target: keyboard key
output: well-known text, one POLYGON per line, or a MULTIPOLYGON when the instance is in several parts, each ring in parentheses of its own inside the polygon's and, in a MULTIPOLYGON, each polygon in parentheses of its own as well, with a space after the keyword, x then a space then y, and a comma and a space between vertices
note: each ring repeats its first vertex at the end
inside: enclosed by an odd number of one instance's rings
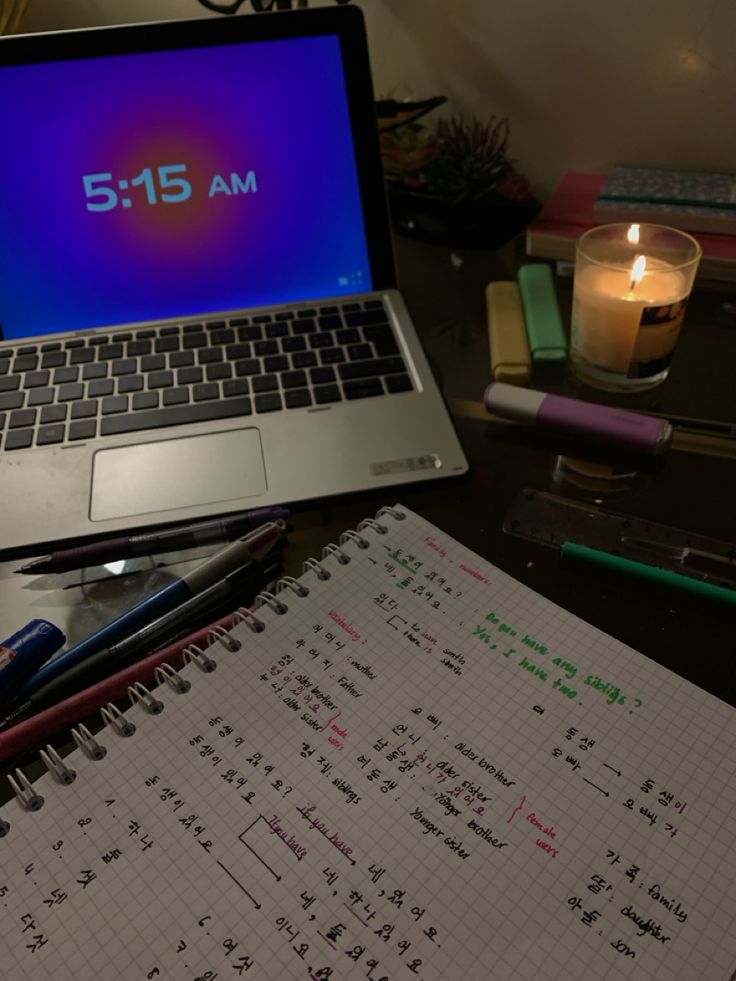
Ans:
POLYGON ((24 386, 25 389, 47 386, 49 382, 50 373, 47 369, 43 371, 30 371, 25 375, 24 386))
POLYGON ((98 360, 110 360, 122 358, 124 354, 124 348, 122 343, 117 343, 111 344, 100 345, 98 349, 98 360))
POLYGON ((297 311, 297 318, 314 318, 317 314, 317 310, 310 308, 305 308, 297 311))
POLYGON ((317 364, 317 355, 312 351, 305 351, 292 354, 292 367, 295 369, 306 368, 311 367, 317 364))
POLYGON ((137 370, 137 359, 133 358, 125 358, 113 361, 111 365, 111 373, 113 377, 134 374, 137 370))
POLYGON ((281 346, 283 352, 288 353, 306 350, 307 344, 305 337, 298 336, 296 337, 290 336, 282 339, 281 346))
POLYGON ((206 334, 202 333, 194 333, 185 335, 182 340, 182 348, 187 350, 206 347, 208 344, 208 339, 206 334))
POLYGON ((294 335, 313 333, 317 331, 317 327, 315 321, 311 319, 304 320, 298 320, 293 323, 292 330, 294 335))
POLYGON ((258 325, 250 325, 252 326, 240 327, 237 332, 239 342, 240 341, 254 341, 259 340, 263 337, 262 328, 258 325))
POLYGON ((42 355, 40 366, 42 368, 53 368, 63 366, 66 364, 67 358, 67 351, 52 351, 42 355))
POLYGON ((225 381, 222 386, 223 396, 226 398, 230 398, 243 395, 247 395, 249 392, 249 385, 247 379, 243 378, 244 379, 234 379, 225 381))
POLYGON ((211 336, 211 342, 215 345, 223 346, 232 344, 235 342, 236 338, 234 330, 228 329, 220 329, 212 331, 211 336))
MULTIPOLYGON (((147 377, 148 389, 173 387, 174 383, 174 373, 171 371, 153 371, 147 377)), ((199 371, 199 369, 181 369, 178 373, 179 377, 183 372, 190 371, 199 371)))
POLYGON ((254 359, 255 358, 236 362, 235 367, 235 372, 238 377, 256 375, 260 374, 262 369, 260 360, 254 359))
POLYGON ((264 324, 272 322, 272 316, 269 314, 260 314, 262 315, 257 315, 252 318, 252 324, 264 324))
POLYGON ((262 341, 254 342, 254 354, 260 357, 277 354, 279 351, 278 342, 274 340, 266 340, 262 341))
POLYGON ((111 435, 178 425, 251 414, 252 410, 250 398, 240 398, 227 400, 216 400, 182 406, 165 407, 150 411, 143 411, 132 414, 107 417, 101 421, 100 428, 101 435, 111 435))
POLYGON ((91 398, 97 398, 112 395, 114 391, 114 381, 111 379, 100 379, 89 383, 87 387, 87 396, 91 398))
POLYGON ((16 373, 18 372, 31 371, 36 370, 38 360, 36 355, 23 355, 15 358, 12 365, 12 371, 16 373))
POLYGON ((110 396, 102 399, 101 408, 102 415, 110 415, 114 413, 126 412, 128 408, 128 397, 125 395, 119 395, 115 396, 110 396))
POLYGON ((311 335, 309 339, 309 345, 311 349, 325 348, 334 347, 334 340, 331 331, 322 333, 311 335))
POLYGON ((92 439, 96 436, 97 422, 93 419, 84 419, 86 420, 75 421, 70 423, 67 437, 71 440, 92 439))
MULTIPOLYGON (((92 417, 97 415, 98 403, 97 399, 88 399, 71 404, 71 419, 78 419, 92 417)), ((52 406, 42 410, 45 412, 61 408, 66 410, 66 406, 52 406)), ((42 415, 41 422, 46 421, 42 415)), ((50 420, 47 421, 59 421, 58 419, 50 420)))
POLYGON ((232 378, 232 366, 228 363, 223 363, 219 364, 211 364, 206 366, 205 375, 207 381, 214 381, 228 379, 232 378))
POLYGON ((165 336, 157 338, 154 343, 154 351, 157 353, 172 352, 179 351, 181 344, 178 334, 175 336, 165 336))
POLYGON ((198 355, 198 363, 202 365, 215 363, 223 361, 223 351, 221 347, 210 347, 205 349, 199 350, 198 355))
POLYGON ((348 356, 351 361, 362 360, 370 358, 373 356, 373 352, 369 344, 365 343, 357 344, 349 345, 347 349, 348 356))
POLYGON ((97 362, 92 364, 86 364, 82 369, 82 380, 86 381, 103 378, 107 378, 108 366, 106 362, 97 362))
POLYGON ((386 315, 383 309, 373 309, 354 312, 349 312, 345 314, 345 321, 348 326, 355 326, 379 323, 386 321, 386 315))
POLYGON ((380 379, 376 378, 370 378, 368 379, 360 379, 352 381, 348 381, 343 384, 343 391, 346 399, 350 400, 376 396, 384 394, 384 390, 380 379))
POLYGON ((285 371, 280 376, 282 388, 286 389, 293 388, 301 388, 307 385, 307 380, 306 373, 302 370, 296 371, 285 371))
MULTIPOLYGON (((55 390, 51 388, 43 388, 30 390, 28 397, 28 406, 34 406, 50 404, 54 401, 55 394, 55 390)), ((0 395, 0 408, 2 408, 2 397, 0 395)))
POLYGON ((264 413, 282 410, 282 403, 280 394, 276 393, 270 393, 257 395, 254 400, 256 413, 264 413))
POLYGON ((265 329, 266 338, 277 338, 287 336, 289 335, 289 328, 288 324, 279 322, 270 324, 265 329))
POLYGON ((46 426, 39 429, 36 439, 36 445, 48 445, 60 443, 64 440, 66 426, 62 423, 46 426))
MULTIPOLYGON (((5 393, 0 393, 0 410, 7 410, 19 408, 23 406, 25 399, 25 393, 21 392, 7 392, 5 393)), ((32 401, 34 396, 36 396, 41 392, 49 392, 51 395, 50 402, 53 397, 53 390, 49 389, 41 389, 37 390, 32 390, 29 397, 29 405, 34 404, 41 404, 32 401)))
POLYGON ((0 378, 0 393, 14 391, 19 389, 21 384, 21 375, 8 375, 0 378))
POLYGON ((285 404, 287 408, 297 408, 309 406, 313 403, 308 389, 295 389, 284 392, 284 398, 285 404))
POLYGON ((353 362, 339 365, 338 370, 341 379, 347 380, 384 374, 406 373, 406 368, 402 358, 398 357, 388 357, 384 358, 353 362))
POLYGON ((203 324, 199 323, 185 324, 182 329, 185 334, 195 334, 199 335, 203 333, 204 329, 203 324))
POLYGON ((61 350, 61 342, 48 342, 43 344, 42 344, 40 349, 42 352, 56 350, 61 350))
POLYGON ((146 372, 162 370, 166 368, 166 359, 164 355, 156 354, 141 357, 141 371, 146 372))
POLYGON ((189 390, 186 386, 181 388, 176 388, 168 389, 163 392, 163 406, 173 405, 185 404, 190 401, 190 395, 189 390))
POLYGON ((264 359, 264 370, 267 372, 275 372, 288 370, 290 366, 288 356, 284 355, 272 355, 264 359))
POLYGON ((398 375, 390 375, 385 378, 385 383, 387 391, 391 393, 397 393, 412 390, 412 384, 408 375, 404 374, 400 374, 398 375))
POLYGON ((29 427, 34 425, 36 420, 36 409, 30 409, 19 409, 11 412, 8 422, 8 427, 12 429, 29 427))
POLYGON ((33 429, 22 429, 9 432, 5 439, 5 450, 23 449, 31 446, 33 437, 33 429))
POLYGON ((253 393, 260 393, 274 391, 278 389, 278 381, 276 375, 259 375, 261 376, 254 377, 251 384, 253 393))
POLYGON ((335 336, 337 343, 342 345, 355 344, 360 342, 361 338, 359 330, 352 328, 337 331, 335 336))
POLYGON ((197 366, 178 369, 176 376, 177 385, 193 384, 202 382, 204 377, 202 369, 197 366))
POLYGON ((315 400, 317 404, 323 404, 340 401, 342 397, 339 387, 334 384, 316 386, 313 391, 315 400))
POLYGON ((194 365, 194 353, 190 351, 181 351, 170 354, 169 359, 169 367, 173 369, 190 366, 194 365))
POLYGON ((399 353, 399 348, 395 338, 393 332, 388 324, 364 327, 363 334, 365 340, 372 343, 376 353, 379 357, 390 356, 399 353))
MULTIPOLYGON (((57 401, 66 401, 79 400, 85 397, 85 386, 81 383, 72 383, 59 386, 57 393, 57 401)), ((93 385, 98 384, 94 382, 89 385, 90 390, 93 385)))
POLYGON ((84 340, 80 338, 73 338, 65 341, 63 346, 67 349, 78 348, 84 347, 84 340))
POLYGON ((73 365, 86 364, 95 361, 95 351, 93 348, 85 347, 81 347, 71 351, 69 357, 69 364, 73 365))
POLYGON ((192 395, 195 402, 200 402, 219 398, 219 385, 216 383, 195 384, 192 389, 192 395))
POLYGON ((135 339, 127 344, 126 353, 127 357, 150 355, 152 348, 152 342, 148 340, 135 339))
POLYGON ((136 411, 143 410, 148 410, 157 408, 159 404, 159 393, 155 391, 134 394, 132 398, 132 409, 136 411))
POLYGON ((323 315, 318 318, 318 322, 320 329, 325 330, 338 329, 343 327, 342 318, 338 315, 323 315))
POLYGON ((70 382, 77 382, 79 375, 79 368, 76 366, 65 366, 67 367, 58 368, 54 370, 52 381, 54 385, 58 385, 70 382))
MULTIPOLYGON (((68 410, 68 406, 64 404, 56 405, 45 406, 41 411, 39 423, 43 425, 54 423, 63 422, 66 418, 68 410)), ((85 403, 76 403, 80 405, 85 403)))
POLYGON ((310 379, 313 385, 326 383, 336 381, 335 369, 329 366, 328 366, 310 368, 310 379))
POLYGON ((345 362, 345 354, 341 347, 335 347, 333 348, 327 348, 320 351, 320 362, 323 364, 335 364, 345 362))
POLYGON ((225 350, 226 355, 229 360, 235 360, 245 358, 250 358, 252 353, 251 343, 243 342, 235 344, 228 345, 225 350))
POLYGON ((137 375, 125 375, 119 378, 117 388, 118 394, 123 394, 141 391, 145 388, 145 376, 137 375))

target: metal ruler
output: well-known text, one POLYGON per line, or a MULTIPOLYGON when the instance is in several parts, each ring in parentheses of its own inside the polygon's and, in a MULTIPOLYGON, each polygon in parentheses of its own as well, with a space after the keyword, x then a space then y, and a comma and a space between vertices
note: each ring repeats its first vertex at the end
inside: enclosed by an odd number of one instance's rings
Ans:
POLYGON ((518 495, 507 512, 503 526, 505 532, 552 547, 561 547, 566 540, 684 574, 705 582, 736 589, 736 545, 637 517, 605 510, 597 506, 550 493, 527 488, 518 495))

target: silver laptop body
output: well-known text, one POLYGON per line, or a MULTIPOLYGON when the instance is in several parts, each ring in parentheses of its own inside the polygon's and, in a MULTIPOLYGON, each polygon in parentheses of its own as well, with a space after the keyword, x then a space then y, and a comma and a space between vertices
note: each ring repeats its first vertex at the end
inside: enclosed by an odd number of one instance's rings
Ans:
POLYGON ((0 165, 0 481, 0 548, 29 553, 60 541, 98 537, 273 504, 287 504, 464 473, 468 466, 395 281, 362 17, 355 7, 174 22, 6 38, 0 41, 0 100, 6 137, 0 165))

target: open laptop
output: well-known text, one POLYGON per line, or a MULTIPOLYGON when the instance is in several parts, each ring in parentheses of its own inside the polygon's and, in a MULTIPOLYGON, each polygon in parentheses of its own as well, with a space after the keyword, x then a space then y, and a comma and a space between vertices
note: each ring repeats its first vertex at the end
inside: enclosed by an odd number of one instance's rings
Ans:
POLYGON ((82 538, 463 473, 468 466, 396 285, 362 15, 354 7, 147 24, 0 39, 0 325, 0 548, 27 551, 62 540, 82 538))

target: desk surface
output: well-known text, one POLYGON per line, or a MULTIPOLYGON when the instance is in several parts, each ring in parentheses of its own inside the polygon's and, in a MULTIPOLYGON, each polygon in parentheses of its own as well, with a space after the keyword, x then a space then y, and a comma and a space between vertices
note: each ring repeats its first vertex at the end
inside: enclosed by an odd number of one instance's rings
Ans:
MULTIPOLYGON (((503 533, 503 519, 516 494, 526 487, 590 501, 590 491, 569 478, 561 447, 505 424, 485 420, 480 399, 490 373, 483 287, 492 279, 513 278, 524 254, 514 245, 494 253, 460 251, 398 239, 397 252, 402 289, 455 418, 457 429, 471 464, 471 475, 450 482, 361 495, 295 510, 285 571, 298 576, 305 558, 319 555, 322 547, 384 505, 400 501, 531 588, 736 707, 736 611, 684 596, 646 589, 634 582, 561 565, 556 551, 503 533)), ((596 491, 595 498, 607 508, 736 543, 733 500, 736 496, 736 448, 723 443, 723 450, 704 445, 695 452, 673 448, 660 462, 596 491)), ((660 412, 727 420, 736 418, 732 379, 736 353, 736 295, 707 287, 694 295, 669 379, 658 391, 623 403, 660 412)), ((76 578, 22 577, 12 574, 18 562, 0 563, 0 615, 14 628, 35 616, 45 616, 65 627, 70 640, 79 639, 188 566, 159 566, 155 557, 126 567, 136 573, 94 582, 83 574, 76 578)), ((569 319, 571 282, 559 281, 563 318, 569 319)), ((567 376, 554 389, 574 394, 577 384, 567 376)), ((589 390, 578 394, 605 402, 603 395, 589 390)), ((206 552, 183 555, 193 561, 206 552)))

